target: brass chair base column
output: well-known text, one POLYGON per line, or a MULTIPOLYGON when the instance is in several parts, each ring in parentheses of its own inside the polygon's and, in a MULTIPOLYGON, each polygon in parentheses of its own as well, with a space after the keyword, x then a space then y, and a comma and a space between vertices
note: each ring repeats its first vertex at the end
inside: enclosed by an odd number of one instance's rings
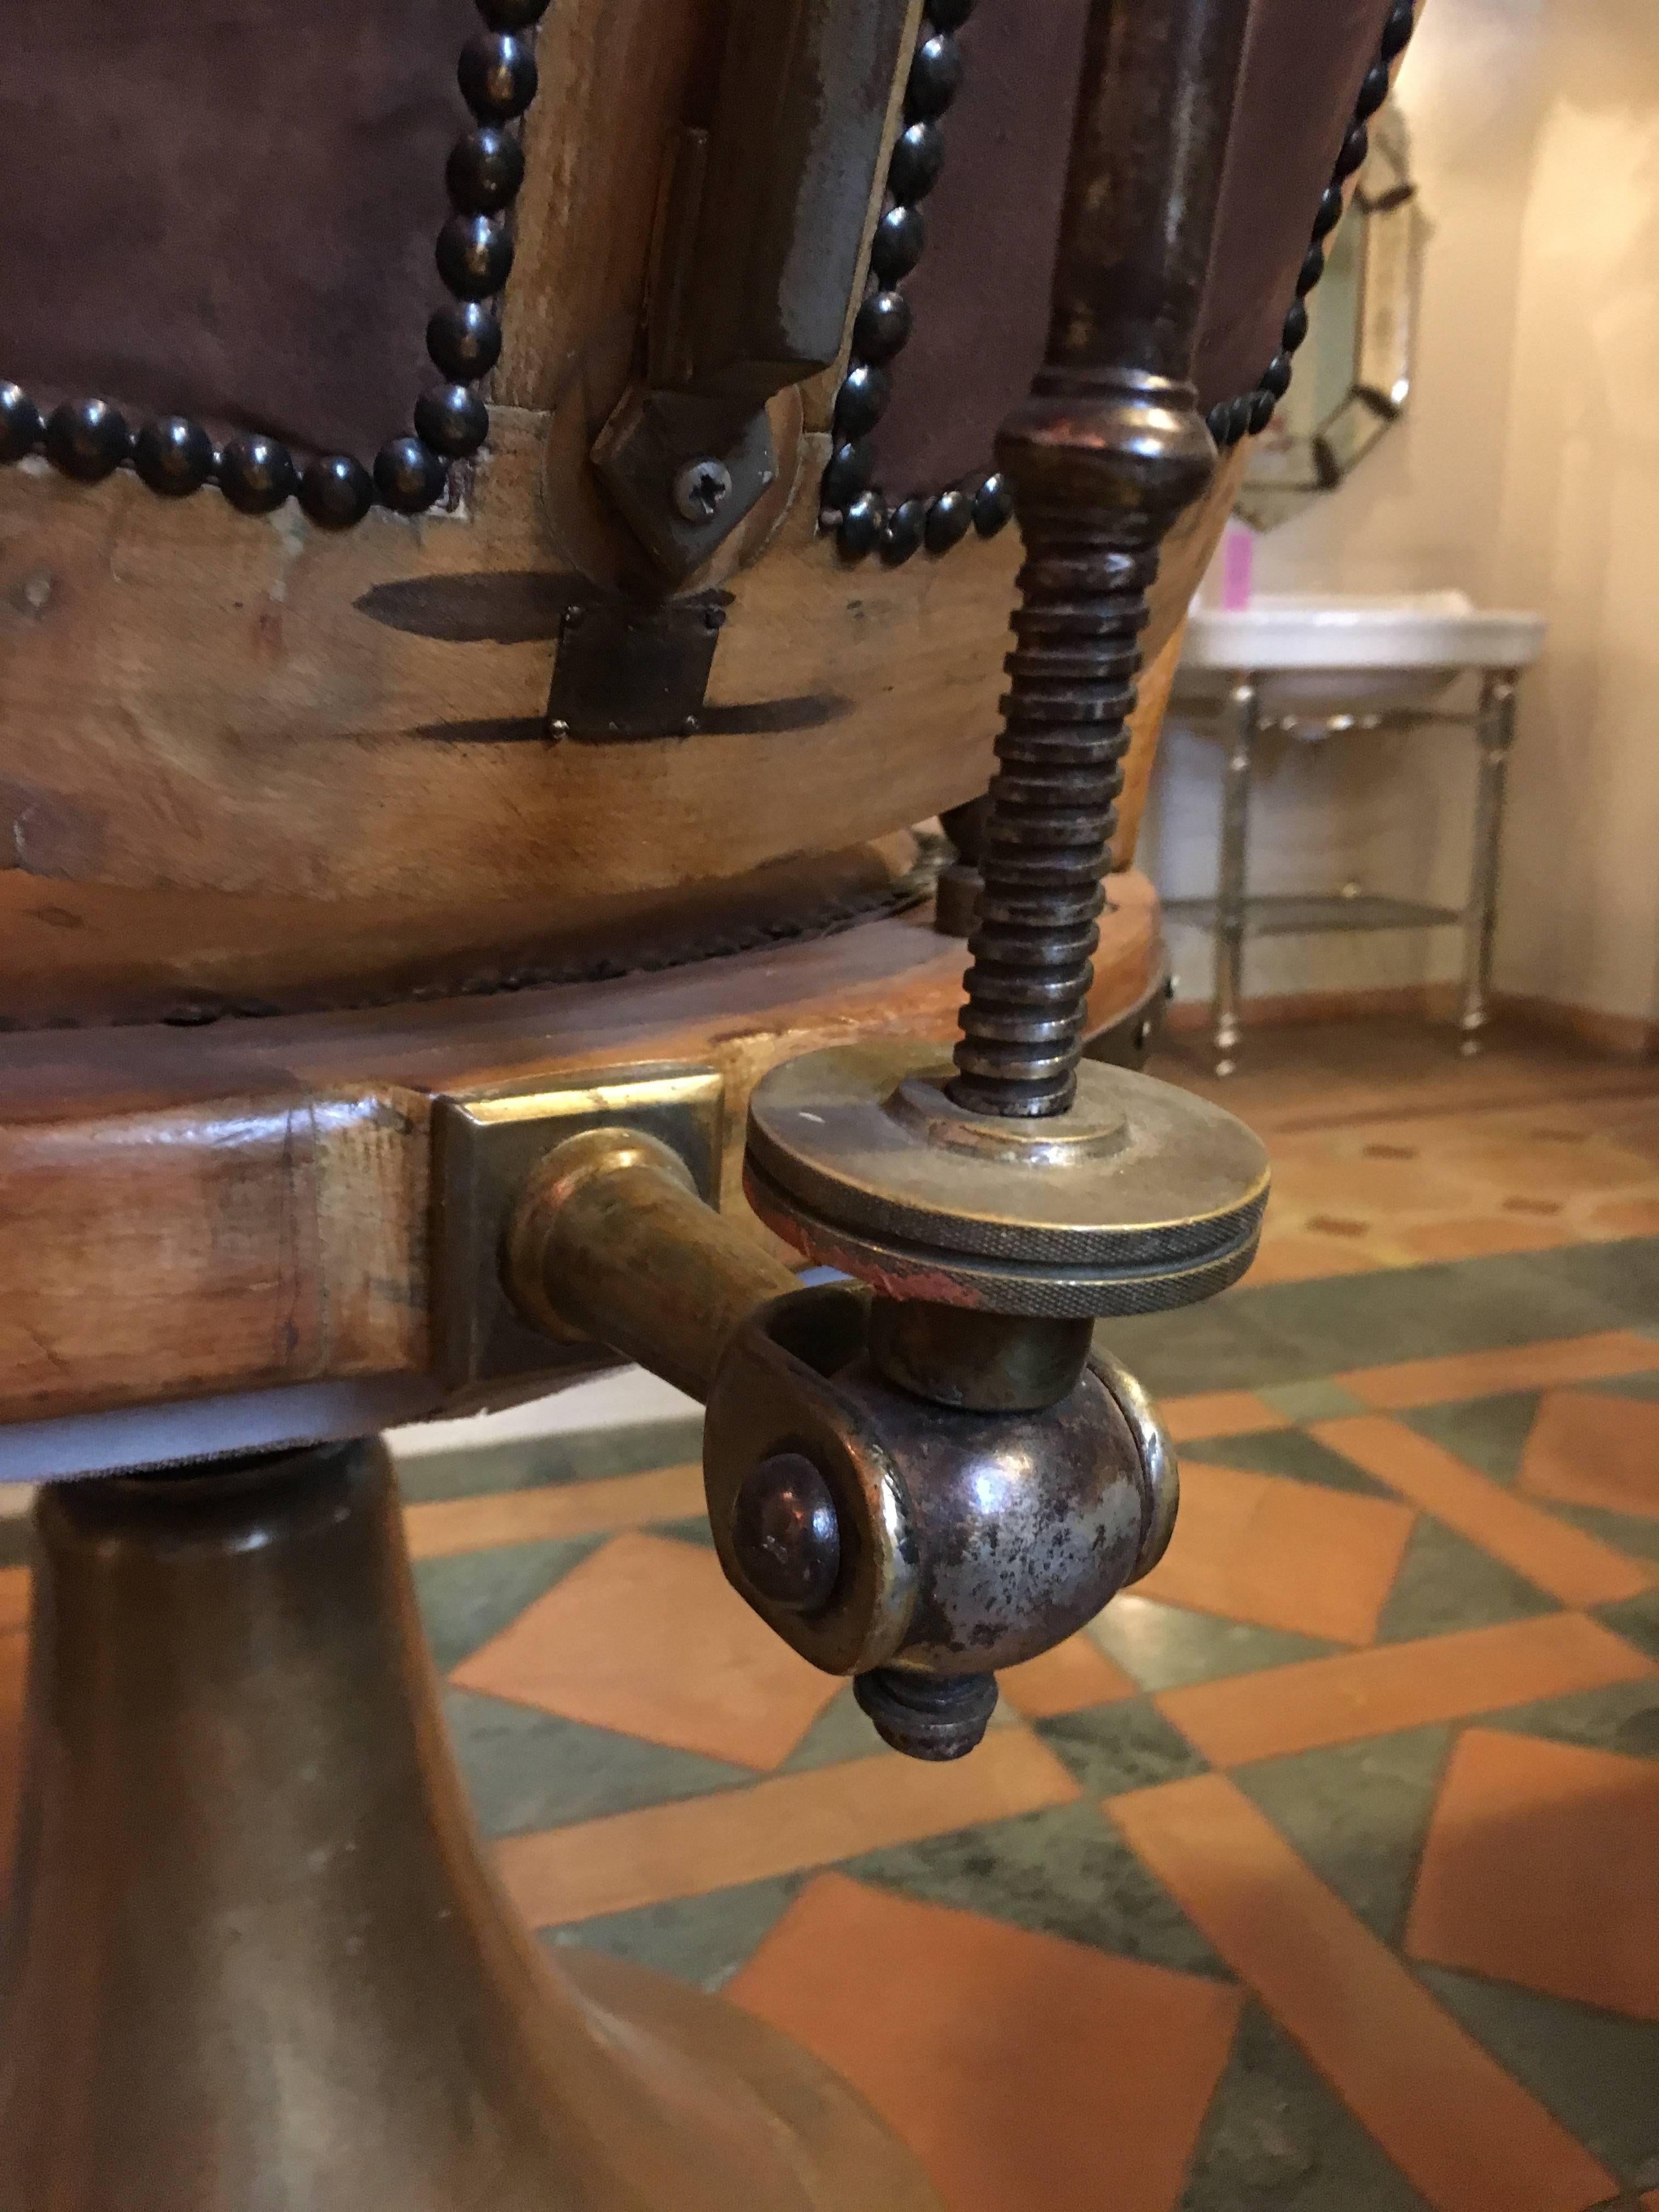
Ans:
POLYGON ((773 2032, 720 2002, 598 1956, 557 1972, 514 1915, 489 1870, 447 1750, 418 1623, 386 1455, 373 1443, 286 1454, 221 1473, 64 1486, 42 1495, 24 1778, 0 2042, 0 2212, 938 2212, 921 2172, 848 2088, 773 2032))

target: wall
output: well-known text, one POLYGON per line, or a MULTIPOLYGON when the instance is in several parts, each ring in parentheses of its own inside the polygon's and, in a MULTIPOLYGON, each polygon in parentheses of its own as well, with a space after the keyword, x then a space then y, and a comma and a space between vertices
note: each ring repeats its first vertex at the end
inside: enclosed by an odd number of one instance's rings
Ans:
MULTIPOLYGON (((1523 687, 1521 733, 1512 777, 1497 969, 1498 988, 1645 1021, 1659 1017, 1659 11, 1655 0, 1431 0, 1397 86, 1431 235, 1426 252, 1415 394, 1407 416, 1339 492, 1257 542, 1257 589, 1376 592, 1458 586, 1480 602, 1541 607, 1552 624, 1547 655, 1523 687)), ((1261 889, 1323 889, 1347 879, 1455 905, 1463 896, 1472 768, 1470 747, 1454 732, 1309 747, 1269 744, 1257 786, 1251 879, 1261 889)), ((1451 933, 1272 941, 1251 947, 1251 994, 1443 981, 1457 973, 1459 940, 1451 933)), ((1218 757, 1213 743, 1172 722, 1142 854, 1168 896, 1208 890, 1215 860, 1218 757)), ((1208 990, 1207 947, 1188 930, 1171 934, 1186 994, 1208 990)))

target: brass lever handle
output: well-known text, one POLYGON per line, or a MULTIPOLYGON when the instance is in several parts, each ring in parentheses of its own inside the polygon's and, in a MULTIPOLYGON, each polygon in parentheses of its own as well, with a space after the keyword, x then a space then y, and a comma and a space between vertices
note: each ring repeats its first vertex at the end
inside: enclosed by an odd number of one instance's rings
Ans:
POLYGON ((509 1221, 503 1253, 505 1285, 525 1321, 551 1335, 590 1335, 626 1355, 700 1401, 706 1398, 725 1344, 757 1306, 797 1288, 791 1272, 703 1202, 684 1162, 670 1147, 642 1132, 619 1127, 591 1129, 559 1144, 530 1176, 509 1221))

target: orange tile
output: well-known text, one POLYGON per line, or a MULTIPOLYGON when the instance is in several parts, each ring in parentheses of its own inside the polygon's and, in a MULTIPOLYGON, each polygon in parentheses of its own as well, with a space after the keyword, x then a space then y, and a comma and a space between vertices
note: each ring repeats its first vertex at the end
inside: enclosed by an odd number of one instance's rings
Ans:
POLYGON ((1472 1259, 1498 1254, 1549 1249, 1581 1241, 1582 1232, 1567 1219, 1521 1218, 1509 1215, 1451 1218, 1401 1227, 1397 1233, 1400 1243, 1414 1257, 1426 1262, 1472 1259))
POLYGON ((1044 1718, 1139 1694, 1139 1686, 1099 1649, 1085 1633, 1078 1633, 1037 1659, 1001 1671, 997 1678, 1003 1694, 1018 1712, 1030 1719, 1044 1718))
POLYGON ((1644 1760, 1496 1731, 1468 1730, 1458 1740, 1433 1813, 1406 1937, 1410 1955, 1641 2019, 1659 2021, 1659 1768, 1644 1760))
POLYGON ((1160 1398, 1157 1407, 1173 1441, 1179 1444, 1217 1437, 1280 1429, 1291 1425, 1287 1417, 1253 1394, 1243 1391, 1217 1391, 1160 1398))
POLYGON ((1582 1615, 1566 1613, 1328 1657, 1169 1691, 1154 1699, 1158 1707, 1213 1764, 1232 1765, 1647 1677, 1659 1672, 1632 1644, 1582 1615))
POLYGON ((1616 1331, 1592 1335, 1356 1370, 1333 1378, 1368 1404, 1383 1410, 1411 1408, 1449 1400, 1584 1382, 1646 1371, 1659 1367, 1659 1346, 1632 1332, 1616 1331))
POLYGON ((1169 1550, 1157 1568, 1135 1587, 1141 1596, 1236 1620, 1358 1644, 1370 1640, 1417 1516, 1407 1508, 1386 1501, 1220 1466, 1188 1462, 1182 1468, 1182 1507, 1169 1550))
POLYGON ((1358 1415, 1311 1425, 1310 1432, 1566 1604, 1592 1606, 1642 1594, 1653 1585, 1647 1567, 1481 1475, 1439 1445, 1383 1415, 1358 1415))
POLYGON ((564 1486, 544 1486, 410 1505, 404 1518, 411 1555, 419 1559, 550 1538, 568 1538, 688 1517, 704 1510, 704 1497, 701 1467, 690 1463, 639 1474, 564 1486))
POLYGON ((804 2045, 853 2083, 921 2158, 952 2212, 1171 2212, 1207 2106, 1227 2057, 1242 2000, 1237 1989, 945 1907, 909 1901, 829 1874, 812 1883, 774 1929, 725 1994, 804 2045))
POLYGON ((1467 1200, 1467 1187, 1460 1178, 1422 1160, 1364 1159, 1328 1154, 1274 1160, 1274 1201, 1285 1214, 1329 1213, 1343 1218, 1358 1215, 1373 1222, 1380 1215, 1449 1212, 1467 1200))
POLYGON ((594 1725, 764 1771, 787 1758, 842 1684, 809 1665, 763 1624, 727 1585, 712 1549, 662 1537, 632 1533, 617 1537, 580 1564, 452 1674, 457 1685, 594 1725))
POLYGON ((27 1626, 29 1615, 31 1571, 27 1567, 18 1566, 0 1570, 0 1633, 27 1626))
POLYGON ((1261 1287, 1271 1283, 1292 1282, 1373 1272, 1390 1263, 1389 1259, 1365 1243, 1338 1242, 1335 1238, 1291 1232, 1265 1240, 1244 1280, 1248 1287, 1261 1287))
MULTIPOLYGON (((1606 1203, 1595 1207, 1589 1217, 1595 1228, 1607 1236, 1616 1237, 1659 1235, 1659 1197, 1648 1197, 1606 1203)), ((1651 2203, 1659 2209, 1659 2194, 1650 2199, 1642 2199, 1644 2205, 1651 2203)))
POLYGON ((1407 1968, 1317 1880, 1261 1813, 1225 1778, 1210 1775, 1115 1799, 1109 1810, 1134 1850, 1311 2059, 1372 2136, 1437 2212, 1579 2212, 1617 2192, 1615 2180, 1435 2002, 1407 1968))
POLYGON ((1652 1168, 1639 1154, 1590 1134, 1586 1141, 1528 1140, 1525 1136, 1509 1139, 1467 1134, 1454 1138, 1445 1150, 1445 1160, 1461 1175, 1503 1192, 1565 1197, 1646 1182, 1651 1177, 1652 1168))
POLYGON ((1581 1391, 1553 1391, 1544 1395, 1527 1441, 1518 1480, 1520 1488, 1540 1496, 1633 1515, 1659 1516, 1659 1403, 1581 1391))
POLYGON ((1638 2201, 1642 2212, 1659 2212, 1659 2191, 1655 2191, 1642 2197, 1638 2201))
POLYGON ((1012 1817, 1078 1798, 1079 1787, 1047 1746, 1020 1727, 994 1730, 975 1753, 957 1762, 933 1765, 888 1754, 769 1780, 744 1788, 507 1838, 497 1846, 497 1863, 514 1901, 532 1926, 574 1921, 818 1867, 861 1852, 1012 1817))

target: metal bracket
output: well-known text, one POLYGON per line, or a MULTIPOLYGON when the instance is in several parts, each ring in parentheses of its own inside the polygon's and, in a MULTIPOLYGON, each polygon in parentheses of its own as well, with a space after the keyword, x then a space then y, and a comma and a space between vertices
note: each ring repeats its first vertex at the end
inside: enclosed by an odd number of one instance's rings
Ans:
POLYGON ((562 613, 549 699, 549 736, 597 744, 695 733, 726 617, 717 594, 711 592, 664 605, 641 605, 622 599, 568 605, 562 613))
POLYGON ((726 0, 723 49, 698 113, 680 132, 659 197, 647 317, 645 383, 625 394, 591 450, 595 472, 669 586, 679 586, 713 556, 775 481, 780 465, 765 406, 772 397, 828 369, 841 351, 907 27, 911 0, 726 0))
POLYGON ((435 1361, 452 1391, 502 1379, 593 1370, 615 1358, 601 1346, 573 1334, 568 1352, 520 1320, 502 1285, 501 1243, 529 1174, 554 1146, 586 1129, 623 1125, 657 1138, 684 1161, 704 1200, 717 1204, 723 1136, 724 1080, 719 1070, 704 1066, 643 1065, 576 1076, 549 1078, 440 1098, 434 1116, 433 1227, 430 1273, 435 1361))
POLYGON ((778 477, 779 459, 767 412, 687 393, 634 390, 626 394, 593 444, 592 460, 619 510, 659 568, 677 586, 708 561, 732 532, 749 515, 778 477))

